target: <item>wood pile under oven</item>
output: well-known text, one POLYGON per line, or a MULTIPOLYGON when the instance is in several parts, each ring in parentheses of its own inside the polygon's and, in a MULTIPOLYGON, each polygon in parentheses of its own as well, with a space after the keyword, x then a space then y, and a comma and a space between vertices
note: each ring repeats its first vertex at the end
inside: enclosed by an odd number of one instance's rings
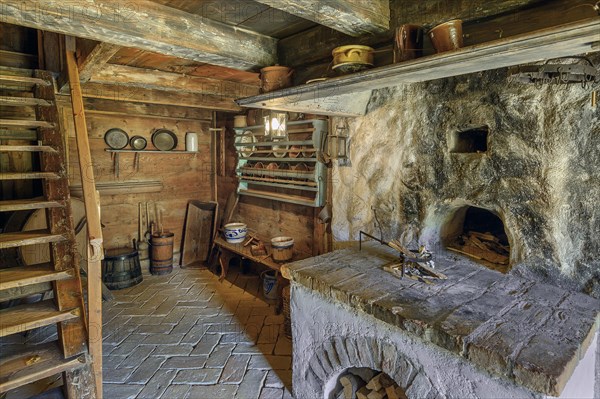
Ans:
POLYGON ((363 368, 359 369, 354 368, 342 375, 339 379, 338 389, 334 393, 333 398, 338 399, 408 399, 402 388, 397 385, 391 378, 384 373, 378 373, 372 370, 363 368))
POLYGON ((467 231, 466 233, 458 237, 455 243, 447 247, 449 250, 463 254, 480 261, 482 261, 493 268, 499 271, 506 272, 508 268, 510 257, 510 247, 504 243, 499 237, 489 232, 483 233, 475 231, 467 231))

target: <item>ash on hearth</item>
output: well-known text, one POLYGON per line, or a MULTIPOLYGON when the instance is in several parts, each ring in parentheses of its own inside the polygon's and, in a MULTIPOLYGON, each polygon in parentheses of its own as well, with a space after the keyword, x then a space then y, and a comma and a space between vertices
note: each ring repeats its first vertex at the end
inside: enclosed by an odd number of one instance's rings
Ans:
POLYGON ((396 384, 387 374, 367 368, 350 368, 341 374, 334 389, 329 397, 332 399, 408 399, 403 389, 396 384))

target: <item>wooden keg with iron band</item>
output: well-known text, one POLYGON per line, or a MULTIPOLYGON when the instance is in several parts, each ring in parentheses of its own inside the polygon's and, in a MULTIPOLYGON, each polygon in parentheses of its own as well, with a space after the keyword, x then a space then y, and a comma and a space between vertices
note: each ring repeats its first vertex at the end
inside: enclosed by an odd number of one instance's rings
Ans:
POLYGON ((102 280, 109 289, 116 290, 127 288, 139 284, 143 279, 139 258, 137 250, 130 248, 120 248, 105 251, 105 256, 102 262, 102 280))
POLYGON ((171 273, 173 268, 173 253, 174 233, 164 231, 166 232, 156 232, 152 235, 151 242, 151 261, 150 272, 154 275, 162 275, 171 273))

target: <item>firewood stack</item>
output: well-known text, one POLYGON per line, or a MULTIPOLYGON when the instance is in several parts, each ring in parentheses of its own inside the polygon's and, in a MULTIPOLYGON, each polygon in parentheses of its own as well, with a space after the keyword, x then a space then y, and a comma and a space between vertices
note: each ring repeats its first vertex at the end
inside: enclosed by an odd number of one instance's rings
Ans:
POLYGON ((377 374, 373 371, 364 369, 355 369, 355 371, 350 371, 341 377, 339 381, 342 387, 334 397, 337 399, 407 399, 403 390, 390 378, 386 374, 382 373, 377 374))
POLYGON ((500 265, 508 265, 509 263, 510 248, 500 242, 500 239, 491 233, 483 233, 474 231, 470 231, 459 238, 459 243, 447 249, 453 250, 453 251, 465 254, 476 259, 483 260, 500 265))

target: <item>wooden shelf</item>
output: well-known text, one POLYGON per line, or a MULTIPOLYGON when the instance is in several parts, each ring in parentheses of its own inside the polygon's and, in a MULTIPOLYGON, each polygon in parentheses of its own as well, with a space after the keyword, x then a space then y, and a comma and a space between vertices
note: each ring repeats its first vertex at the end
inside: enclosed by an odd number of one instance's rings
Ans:
POLYGON ((238 105, 246 107, 343 116, 357 116, 364 115, 372 90, 407 83, 421 82, 540 61, 553 58, 569 56, 600 50, 600 16, 576 22, 492 41, 459 49, 373 69, 327 80, 280 90, 237 100, 238 105))
POLYGON ((121 150, 111 149, 108 148, 104 150, 107 152, 114 153, 133 153, 156 154, 197 154, 200 152, 198 151, 172 150, 168 151, 154 150, 141 150, 123 149, 121 150))

